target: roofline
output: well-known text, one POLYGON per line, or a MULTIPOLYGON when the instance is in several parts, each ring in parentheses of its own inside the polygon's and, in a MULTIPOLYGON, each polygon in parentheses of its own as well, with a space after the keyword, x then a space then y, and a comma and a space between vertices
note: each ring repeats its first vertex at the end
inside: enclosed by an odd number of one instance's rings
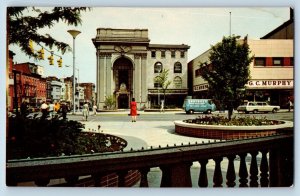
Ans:
POLYGON ((183 44, 179 45, 171 44, 149 44, 149 46, 147 47, 152 48, 161 48, 170 49, 174 48, 179 49, 177 48, 184 49, 189 49, 190 47, 190 46, 183 44))
POLYGON ((281 30, 287 26, 293 23, 295 21, 293 20, 289 19, 291 20, 289 20, 285 22, 281 25, 276 28, 267 34, 260 38, 261 39, 265 39, 281 30))

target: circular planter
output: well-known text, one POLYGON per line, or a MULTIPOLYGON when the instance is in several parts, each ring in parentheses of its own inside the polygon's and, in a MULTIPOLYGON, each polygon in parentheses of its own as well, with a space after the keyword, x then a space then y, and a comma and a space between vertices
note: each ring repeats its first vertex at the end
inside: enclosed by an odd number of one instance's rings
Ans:
POLYGON ((293 128, 293 122, 287 121, 282 121, 282 124, 274 125, 252 126, 234 126, 212 125, 203 125, 190 123, 186 123, 181 121, 174 121, 175 127, 175 131, 177 134, 195 137, 213 139, 239 139, 251 137, 269 136, 274 134, 289 130, 293 128))

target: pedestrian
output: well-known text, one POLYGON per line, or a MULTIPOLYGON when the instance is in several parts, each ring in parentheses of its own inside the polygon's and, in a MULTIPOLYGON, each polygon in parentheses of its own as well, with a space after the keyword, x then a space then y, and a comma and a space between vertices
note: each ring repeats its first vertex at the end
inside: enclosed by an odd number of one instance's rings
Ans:
POLYGON ((21 103, 20 112, 21 110, 21 114, 24 118, 27 114, 28 110, 28 106, 26 101, 24 101, 21 103))
POLYGON ((97 108, 96 104, 94 104, 93 109, 93 114, 96 115, 97 113, 97 108))
POLYGON ((50 109, 48 109, 51 120, 53 118, 54 110, 54 105, 52 101, 50 101, 48 108, 50 109))
POLYGON ((89 107, 87 102, 85 102, 84 106, 83 104, 82 112, 83 116, 83 120, 86 120, 87 121, 89 114, 89 107))
POLYGON ((41 118, 44 119, 47 117, 48 113, 48 106, 46 102, 44 101, 41 106, 42 116, 41 118))
POLYGON ((130 113, 132 120, 132 122, 136 122, 137 112, 137 104, 136 106, 135 98, 132 98, 132 100, 130 104, 130 113))
POLYGON ((290 98, 289 97, 288 104, 288 109, 289 113, 290 111, 293 107, 293 104, 290 98))
POLYGON ((59 102, 55 102, 54 107, 54 112, 58 113, 60 110, 60 103, 59 102))
POLYGON ((60 110, 62 114, 63 120, 66 120, 67 119, 68 105, 67 107, 66 103, 62 103, 61 105, 61 109, 60 110))
POLYGON ((161 100, 161 105, 160 112, 164 112, 164 100, 161 100))

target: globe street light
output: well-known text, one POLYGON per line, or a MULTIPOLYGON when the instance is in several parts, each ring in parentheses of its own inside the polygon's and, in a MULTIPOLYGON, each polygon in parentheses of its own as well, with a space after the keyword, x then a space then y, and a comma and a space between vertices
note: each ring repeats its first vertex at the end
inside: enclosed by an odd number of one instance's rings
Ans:
POLYGON ((75 39, 77 35, 81 33, 80 31, 76 30, 68 30, 68 34, 69 32, 73 38, 73 114, 75 114, 75 90, 76 86, 75 77, 75 69, 76 71, 75 64, 75 39))

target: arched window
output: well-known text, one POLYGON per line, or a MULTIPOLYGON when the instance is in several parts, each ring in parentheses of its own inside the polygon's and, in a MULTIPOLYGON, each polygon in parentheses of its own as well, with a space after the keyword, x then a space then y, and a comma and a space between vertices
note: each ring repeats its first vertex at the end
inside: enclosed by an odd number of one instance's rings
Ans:
POLYGON ((162 85, 159 81, 159 76, 156 76, 154 79, 154 87, 157 88, 161 88, 162 86, 162 85))
POLYGON ((181 77, 177 76, 174 78, 173 84, 174 82, 174 87, 177 88, 182 88, 182 81, 181 77))
POLYGON ((174 65, 174 73, 182 73, 182 66, 180 62, 176 62, 174 65))
POLYGON ((163 69, 163 66, 161 62, 156 62, 154 65, 154 73, 161 73, 163 69))

